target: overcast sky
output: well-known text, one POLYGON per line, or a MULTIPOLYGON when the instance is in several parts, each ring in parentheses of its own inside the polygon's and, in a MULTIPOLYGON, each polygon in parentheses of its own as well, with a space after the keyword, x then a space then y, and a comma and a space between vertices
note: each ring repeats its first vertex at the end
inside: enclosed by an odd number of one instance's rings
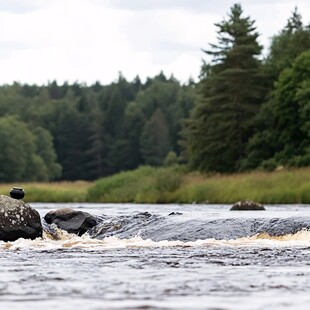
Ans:
MULTIPOLYGON (((117 79, 119 70, 130 81, 138 74, 143 80, 148 76, 152 77, 162 71, 169 76, 173 74, 179 81, 185 82, 191 77, 197 80, 204 55, 200 48, 207 48, 209 43, 216 43, 216 35, 214 23, 222 21, 236 1, 224 0, 0 0, 0 84, 9 84, 13 82, 44 84, 55 79, 61 84, 65 81, 91 84, 98 80, 105 85, 117 79)), ((267 49, 272 35, 277 34, 285 25, 296 5, 306 25, 310 23, 310 9, 309 0, 245 0, 240 2, 246 15, 255 20, 260 37, 260 41, 267 49)))

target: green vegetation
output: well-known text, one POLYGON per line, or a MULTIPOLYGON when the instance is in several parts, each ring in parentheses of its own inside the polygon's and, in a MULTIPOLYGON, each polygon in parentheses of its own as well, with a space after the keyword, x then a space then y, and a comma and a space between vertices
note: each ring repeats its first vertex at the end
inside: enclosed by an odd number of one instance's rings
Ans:
POLYGON ((87 200, 89 201, 102 202, 125 202, 148 203, 163 203, 171 201, 170 195, 178 189, 181 185, 181 180, 183 173, 181 167, 163 168, 157 168, 146 166, 133 171, 124 172, 98 180, 88 191, 87 200))
POLYGON ((31 128, 25 123, 12 116, 4 118, 0 118, 0 180, 7 182, 16 180, 47 181, 61 175, 61 169, 60 165, 56 163, 56 155, 52 143, 52 138, 48 131, 40 127, 31 128))
POLYGON ((261 49, 257 42, 258 36, 254 22, 243 16, 241 5, 233 5, 227 19, 216 25, 218 29, 218 45, 211 44, 211 50, 205 52, 213 57, 212 61, 202 67, 203 76, 198 88, 200 96, 192 112, 190 119, 186 121, 183 133, 183 143, 190 166, 194 169, 206 172, 226 172, 249 171, 259 167, 268 170, 275 170, 278 166, 293 167, 308 166, 310 162, 309 144, 310 140, 309 122, 310 90, 310 27, 303 25, 302 20, 296 9, 288 20, 287 25, 279 34, 273 37, 269 53, 265 60, 259 57, 261 49))
POLYGON ((248 138, 251 132, 251 120, 258 111, 260 102, 263 98, 262 93, 262 77, 259 72, 261 64, 257 57, 261 52, 262 48, 257 42, 258 35, 252 21, 248 18, 243 18, 241 6, 237 4, 232 7, 228 22, 224 21, 216 25, 218 29, 218 45, 212 45, 212 51, 204 51, 213 57, 213 63, 206 68, 206 76, 201 82, 200 90, 201 96, 193 111, 191 119, 188 123, 187 145, 191 168, 203 171, 229 172, 238 170, 239 162, 244 156, 244 152, 248 138))
POLYGON ((175 166, 164 168, 158 168, 145 166, 132 171, 118 173, 110 177, 106 177, 94 182, 87 182, 81 181, 71 182, 25 183, 14 184, 8 183, 0 185, 0 193, 6 195, 13 186, 19 186, 25 189, 26 193, 25 202, 91 202, 114 203, 214 203, 219 204, 226 203, 230 204, 243 199, 249 199, 267 204, 310 203, 310 168, 298 168, 271 172, 259 171, 247 173, 225 174, 205 174, 197 172, 188 172, 184 166, 175 166))
POLYGON ((85 202, 86 197, 88 188, 93 184, 91 182, 79 181, 73 182, 60 182, 38 183, 34 182, 28 183, 4 183, 0 184, 0 194, 5 195, 9 195, 9 192, 12 187, 20 187, 24 189, 26 193, 25 200, 27 202, 85 202))
POLYGON ((249 199, 267 204, 310 203, 310 168, 283 170, 272 172, 263 172, 259 171, 255 172, 226 175, 210 175, 198 173, 187 173, 184 168, 175 166, 171 168, 160 168, 142 167, 133 171, 125 172, 101 179, 96 182, 88 189, 87 201, 104 202, 167 203, 233 203, 240 200, 249 199))
POLYGON ((202 64, 200 80, 196 83, 190 80, 183 85, 171 75, 168 79, 162 72, 143 82, 137 77, 129 83, 120 72, 118 79, 109 85, 102 85, 98 82, 88 86, 76 83, 59 85, 54 81, 42 86, 14 84, 0 86, 0 182, 14 182, 98 180, 95 184, 85 183, 80 187, 74 183, 47 183, 41 186, 34 183, 25 183, 28 201, 87 201, 114 202, 200 202, 225 203, 247 198, 269 203, 309 202, 307 170, 288 170, 294 167, 310 167, 310 25, 304 25, 296 8, 282 30, 272 38, 270 47, 263 57, 254 18, 245 17, 241 5, 235 4, 231 8, 226 19, 216 24, 217 30, 217 42, 204 51, 210 59, 202 64), (275 171, 284 166, 284 171, 274 173, 253 171, 275 171))
POLYGON ((178 157, 180 150, 178 143, 181 120, 188 117, 195 100, 195 86, 192 82, 182 85, 172 76, 168 79, 162 72, 158 75, 142 83, 138 77, 129 83, 120 73, 117 81, 109 85, 102 85, 98 82, 90 86, 75 83, 59 85, 54 81, 45 86, 15 84, 0 86, 0 145, 1 149, 0 182, 23 181, 80 180, 93 180, 122 171, 134 169, 142 165, 161 166, 169 152, 174 152, 178 157))

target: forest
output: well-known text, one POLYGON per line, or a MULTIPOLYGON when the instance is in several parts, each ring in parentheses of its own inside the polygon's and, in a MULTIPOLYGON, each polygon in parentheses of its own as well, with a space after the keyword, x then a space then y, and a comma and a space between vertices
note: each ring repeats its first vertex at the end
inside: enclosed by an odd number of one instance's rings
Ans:
POLYGON ((272 37, 269 48, 263 55, 263 47, 259 43, 259 33, 254 20, 243 12, 241 5, 235 4, 230 9, 225 19, 216 24, 218 42, 201 42, 204 58, 198 83, 190 79, 185 83, 181 83, 173 76, 167 77, 163 72, 142 82, 138 75, 133 81, 129 81, 120 73, 116 80, 108 85, 102 85, 99 81, 91 85, 76 82, 59 84, 54 80, 45 85, 29 85, 16 82, 11 85, 0 85, 0 182, 67 180, 92 180, 145 166, 161 167, 182 164, 190 170, 214 173, 230 173, 260 169, 269 171, 284 167, 295 167, 310 166, 310 25, 305 25, 296 7, 281 31, 272 37))

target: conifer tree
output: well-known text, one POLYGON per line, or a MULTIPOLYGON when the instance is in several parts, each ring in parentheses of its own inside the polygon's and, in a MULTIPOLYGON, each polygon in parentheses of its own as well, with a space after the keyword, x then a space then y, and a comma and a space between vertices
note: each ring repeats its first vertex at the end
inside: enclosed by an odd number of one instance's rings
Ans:
POLYGON ((245 159, 242 164, 244 169, 251 169, 261 166, 266 169, 273 169, 280 165, 303 165, 310 162, 306 155, 304 146, 307 144, 304 131, 306 118, 302 119, 302 115, 305 115, 307 104, 300 96, 304 92, 306 83, 309 79, 309 59, 307 63, 309 53, 301 54, 310 49, 310 26, 305 26, 302 21, 302 18, 296 7, 285 27, 276 35, 272 39, 270 50, 263 67, 265 72, 266 80, 269 85, 268 99, 262 106, 256 117, 255 124, 255 134, 250 138, 247 148, 247 154, 245 159), (304 57, 297 57, 302 54, 304 57))
POLYGON ((279 78, 280 73, 286 68, 292 65, 297 56, 301 54, 301 53, 310 49, 310 25, 306 26, 303 24, 302 17, 299 13, 296 7, 291 17, 288 20, 286 25, 280 32, 280 33, 272 37, 271 45, 264 66, 265 72, 272 87, 275 80, 279 78))
POLYGON ((245 161, 246 168, 253 168, 260 165, 264 168, 269 169, 273 169, 280 165, 289 166, 304 166, 310 164, 310 151, 309 147, 310 141, 310 127, 309 123, 310 109, 310 51, 303 53, 296 59, 291 68, 286 68, 280 75, 279 79, 275 84, 275 89, 269 102, 264 105, 264 108, 259 115, 259 119, 264 126, 250 139, 248 147, 248 155, 245 161))
POLYGON ((149 121, 146 122, 143 131, 141 135, 141 152, 144 160, 147 165, 159 166, 163 164, 163 161, 170 149, 169 132, 165 117, 163 113, 159 107, 154 113, 149 121))
POLYGON ((235 4, 231 9, 228 19, 216 24, 218 36, 218 44, 211 44, 211 49, 204 52, 212 57, 212 63, 203 65, 202 80, 200 84, 200 98, 193 111, 191 118, 187 124, 186 137, 190 164, 193 168, 205 171, 214 171, 225 172, 237 170, 240 161, 244 155, 244 149, 250 134, 251 126, 251 121, 258 109, 261 96, 260 81, 260 62, 259 58, 262 48, 257 41, 258 35, 254 22, 248 17, 243 17, 241 5, 235 4))

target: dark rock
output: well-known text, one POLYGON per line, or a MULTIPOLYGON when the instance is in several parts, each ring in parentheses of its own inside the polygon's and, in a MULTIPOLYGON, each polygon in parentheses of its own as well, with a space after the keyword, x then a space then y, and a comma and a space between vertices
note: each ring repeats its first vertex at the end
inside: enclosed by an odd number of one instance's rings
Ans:
POLYGON ((248 200, 244 200, 236 203, 232 206, 230 210, 233 211, 254 211, 265 210, 265 207, 262 205, 256 202, 248 200))
POLYGON ((167 215, 169 216, 181 215, 184 213, 178 212, 171 212, 171 213, 167 215))
POLYGON ((66 230, 67 232, 76 234, 80 236, 87 232, 88 230, 97 225, 97 219, 92 215, 86 212, 81 211, 77 211, 70 208, 64 208, 48 212, 44 217, 46 223, 50 224, 54 224, 61 229, 66 230))
POLYGON ((116 235, 120 238, 131 238, 143 234, 151 225, 155 223, 159 224, 161 217, 159 216, 153 215, 147 212, 138 212, 130 215, 125 215, 113 217, 107 217, 101 221, 94 227, 88 232, 91 237, 101 239, 112 236, 116 235))
POLYGON ((25 195, 25 193, 23 189, 22 188, 14 187, 10 190, 10 196, 15 199, 23 199, 25 195))
POLYGON ((148 218, 152 216, 149 212, 145 211, 147 212, 139 212, 135 213, 132 215, 134 219, 135 218, 148 218))
POLYGON ((41 219, 39 213, 34 209, 22 201, 14 199, 4 195, 0 195, 0 240, 5 241, 14 241, 20 238, 30 239, 34 239, 38 237, 42 237, 42 228, 41 219))

